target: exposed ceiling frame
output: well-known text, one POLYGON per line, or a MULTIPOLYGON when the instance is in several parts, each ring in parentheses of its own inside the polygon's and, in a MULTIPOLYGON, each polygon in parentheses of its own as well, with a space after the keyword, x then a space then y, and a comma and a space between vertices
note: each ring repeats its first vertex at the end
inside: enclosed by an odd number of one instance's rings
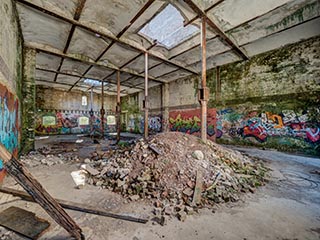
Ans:
MULTIPOLYGON (((265 38, 267 38, 279 33, 284 32, 290 29, 306 23, 314 20, 320 18, 320 16, 316 16, 303 22, 297 23, 291 26, 273 33, 270 34, 259 38, 252 41, 250 41, 240 45, 240 47, 244 47, 255 42, 265 38)), ((207 57, 209 58, 214 57, 230 52, 232 52, 232 49, 230 49, 225 51, 224 51, 218 54, 207 57)), ((197 61, 195 62, 188 65, 189 66, 198 63, 202 61, 197 61)), ((162 74, 161 77, 163 76, 162 74)))
POLYGON ((245 60, 248 60, 249 58, 245 52, 232 40, 227 36, 225 32, 208 17, 205 12, 198 7, 193 1, 194 0, 184 0, 193 11, 199 15, 197 16, 204 17, 205 17, 207 23, 210 27, 214 29, 217 34, 228 44, 229 44, 240 57, 245 60))
MULTIPOLYGON (((129 29, 132 25, 151 5, 155 0, 149 0, 139 11, 130 21, 128 25, 119 32, 116 37, 119 38, 129 29)), ((97 58, 95 61, 95 62, 99 61, 106 52, 114 45, 115 41, 113 39, 110 44, 105 48, 97 58)), ((113 72, 103 79, 104 80, 113 75, 113 74, 117 72, 115 71, 113 72)), ((84 72, 86 73, 93 67, 91 66, 84 72)), ((121 69, 127 64, 120 66, 119 68, 121 69)), ((137 55, 138 57, 141 53, 137 55)), ((149 50, 150 48, 146 49, 149 50)), ((88 91, 90 89, 89 87, 88 91)), ((102 39, 104 40, 103 37, 102 39)), ((137 57, 133 58, 134 59, 137 57)), ((153 44, 152 46, 154 46, 153 44)), ((107 88, 106 90, 108 90, 107 88)), ((80 79, 79 80, 80 82, 80 79)))
MULTIPOLYGON (((229 29, 225 32, 227 33, 231 32, 239 27, 240 27, 249 23, 274 11, 283 7, 289 3, 290 2, 287 2, 270 10, 260 15, 256 16, 229 29)), ((199 43, 183 51, 168 58, 170 60, 179 56, 191 50, 200 46, 201 44, 199 43)), ((217 38, 218 38, 218 36, 214 36, 214 37, 207 39, 207 44, 211 41, 217 38)), ((215 55, 216 56, 223 54, 230 51, 231 50, 227 50, 225 51, 215 55)), ((155 67, 163 63, 159 63, 150 68, 149 69, 149 70, 155 67)), ((251 43, 247 43, 239 46, 242 47, 246 45, 251 43)), ((168 73, 164 74, 157 77, 164 77, 162 76, 169 74, 168 73)), ((174 71, 178 71, 181 69, 178 69, 171 72, 169 73, 173 73, 174 71)), ((188 65, 188 66, 193 64, 198 62, 195 62, 188 65)), ((269 36, 273 35, 271 34, 272 35, 267 35, 269 36)), ((209 56, 212 57, 214 56, 209 56)), ((276 33, 278 33, 277 31, 276 33)))
MULTIPOLYGON (((113 65, 109 63, 100 63, 91 61, 77 55, 73 54, 64 53, 58 49, 50 47, 46 45, 35 43, 25 43, 26 47, 34 49, 39 52, 43 52, 48 54, 53 55, 64 58, 68 58, 77 61, 90 65, 98 66, 101 67, 113 70, 118 70, 122 72, 137 76, 138 77, 144 77, 144 75, 140 74, 134 70, 126 68, 120 69, 116 66, 113 65)), ((160 82, 161 80, 158 79, 150 76, 149 79, 160 82)))
MULTIPOLYGON (((86 0, 78 0, 77 5, 74 16, 73 20, 79 20, 84 7, 86 2, 86 0)), ((71 29, 69 33, 65 47, 63 51, 63 53, 67 53, 69 47, 76 27, 75 25, 72 25, 71 29)), ((57 71, 60 71, 64 60, 62 57, 59 65, 57 71)), ((58 74, 56 74, 54 78, 54 82, 56 82, 58 74)))
MULTIPOLYGON (((129 64, 135 60, 145 54, 141 53, 140 54, 136 56, 121 66, 120 69, 129 64)), ((149 50, 158 44, 157 43, 156 40, 151 46, 146 49, 149 50)), ((121 83, 121 84, 130 80, 134 78, 137 78, 135 77, 131 77, 127 79, 119 83, 121 83)), ((117 72, 115 70, 114 72, 105 77, 104 79, 106 79, 110 77, 115 73, 117 72)), ((140 74, 144 73, 144 71, 138 73, 140 73, 140 74)), ((149 69, 151 69, 150 67, 149 69)))
POLYGON ((44 13, 69 23, 93 33, 107 38, 120 44, 123 44, 143 53, 148 53, 148 55, 162 61, 174 66, 180 68, 193 74, 198 74, 198 72, 193 69, 186 67, 181 63, 176 61, 170 60, 159 54, 157 52, 149 51, 145 48, 139 44, 130 40, 121 38, 121 39, 111 34, 111 32, 107 33, 107 32, 92 26, 90 26, 77 20, 75 20, 69 17, 61 15, 31 2, 31 0, 15 0, 19 3, 44 13))
MULTIPOLYGON (((240 26, 245 25, 253 21, 270 13, 276 10, 281 8, 290 3, 291 2, 287 2, 270 10, 262 14, 249 19, 244 22, 241 23, 231 28, 224 32, 226 33, 226 34, 231 32, 239 27, 242 27, 240 26)), ((181 52, 168 58, 170 60, 189 51, 195 48, 200 46, 200 43, 193 46, 192 47, 181 52)), ((217 38, 218 38, 218 36, 214 36, 214 37, 207 39, 207 43, 209 43, 209 41, 211 41, 217 38)))
MULTIPOLYGON (((48 83, 53 84, 63 85, 68 86, 72 86, 72 84, 65 83, 57 82, 50 81, 36 78, 35 81, 48 83)), ((110 92, 116 93, 116 91, 114 91, 110 90, 110 92)))
MULTIPOLYGON (((206 14, 211 10, 226 0, 218 0, 216 3, 204 10, 205 15, 206 14)), ((191 24, 192 23, 197 19, 201 17, 200 15, 199 17, 198 13, 196 16, 189 20, 184 22, 184 27, 185 27, 191 24)))
MULTIPOLYGON (((54 73, 58 75, 59 74, 69 76, 75 77, 79 77, 80 79, 87 78, 89 78, 83 75, 70 73, 58 71, 47 69, 36 66, 36 70, 38 70, 48 72, 54 73)), ((138 89, 142 89, 144 88, 139 88, 132 85, 122 85, 122 86, 134 88, 138 89)), ((103 82, 102 81, 104 80, 96 78, 91 78, 90 76, 90 79, 97 81, 103 82)), ((110 84, 115 85, 117 85, 112 82, 108 82, 110 84)), ((54 82, 59 83, 61 82, 57 82, 56 81, 54 82)))

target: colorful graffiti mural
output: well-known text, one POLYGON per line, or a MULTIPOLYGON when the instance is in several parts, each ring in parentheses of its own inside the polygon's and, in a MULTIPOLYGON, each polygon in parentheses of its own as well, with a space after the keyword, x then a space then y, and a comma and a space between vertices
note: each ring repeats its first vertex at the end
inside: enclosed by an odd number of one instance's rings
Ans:
MULTIPOLYGON (((7 89, 4 85, 0 84, 0 142, 16 157, 18 157, 19 135, 20 135, 19 124, 19 103, 18 98, 7 89)), ((3 164, 2 159, 0 159, 0 185, 5 175, 5 170, 3 164)))
MULTIPOLYGON (((171 111, 169 114, 169 122, 170 130, 173 131, 177 131, 195 135, 200 137, 201 123, 200 117, 201 113, 201 109, 195 109, 193 110, 175 111, 171 111)), ((212 108, 207 110, 207 132, 208 138, 213 140, 214 138, 215 133, 216 115, 216 110, 212 108)))
MULTIPOLYGON (((269 112, 261 112, 253 111, 246 114, 241 114, 229 108, 217 112, 218 117, 217 128, 220 134, 218 138, 222 137, 231 138, 238 137, 249 138, 251 137, 262 143, 267 141, 271 137, 285 137, 301 139, 308 143, 315 144, 320 144, 320 123, 309 120, 308 111, 301 111, 299 114, 292 110, 284 110, 277 114, 269 112)), ((320 116, 320 109, 319 114, 320 116)))
MULTIPOLYGON (((130 115, 128 120, 127 131, 137 133, 143 133, 144 131, 144 117, 141 115, 130 115)), ((148 128, 150 133, 157 133, 162 131, 162 119, 161 115, 150 115, 148 121, 148 128)))
MULTIPOLYGON (((36 121, 36 127, 35 131, 37 135, 58 134, 85 134, 90 133, 91 129, 90 124, 90 116, 88 111, 51 111, 47 110, 49 111, 44 111, 38 114, 36 121)), ((114 115, 109 114, 105 117, 104 121, 105 127, 105 132, 116 132, 116 123, 114 115)), ((96 114, 92 117, 93 127, 95 129, 100 129, 101 118, 96 114)))
POLYGON ((4 85, 0 84, 0 142, 11 152, 16 156, 18 156, 19 131, 19 103, 18 98, 7 89, 4 85))

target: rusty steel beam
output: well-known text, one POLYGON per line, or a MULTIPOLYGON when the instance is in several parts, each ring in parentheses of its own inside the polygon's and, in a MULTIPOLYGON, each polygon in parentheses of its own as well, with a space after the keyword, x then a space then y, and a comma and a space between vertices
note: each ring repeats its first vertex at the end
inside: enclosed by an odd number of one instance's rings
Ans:
MULTIPOLYGON (((272 9, 262 14, 249 19, 248 20, 237 25, 229 29, 225 32, 226 34, 231 32, 239 27, 240 27, 249 23, 272 12, 283 7, 284 6, 288 4, 289 3, 285 3, 272 9)), ((187 52, 201 45, 201 43, 200 43, 193 46, 192 47, 181 52, 168 58, 170 60, 187 52)), ((213 37, 207 40, 207 43, 212 40, 216 39, 218 37, 216 36, 213 37)), ((242 45, 238 46, 241 47, 242 47, 242 45)))
MULTIPOLYGON (((57 82, 55 82, 42 79, 37 78, 34 80, 41 82, 43 82, 53 84, 57 84, 61 85, 70 86, 68 87, 72 86, 72 84, 57 82)), ((109 92, 116 93, 116 91, 109 90, 109 92)))
MULTIPOLYGON (((208 8, 203 11, 207 14, 210 10, 211 10, 226 0, 220 0, 218 1, 214 4, 208 8)), ((184 27, 185 27, 192 23, 201 16, 197 15, 196 16, 189 20, 184 22, 184 27)))
POLYGON ((15 0, 19 3, 42 12, 49 15, 61 20, 69 23, 93 33, 107 38, 120 44, 128 46, 134 49, 143 53, 148 53, 148 55, 153 57, 159 60, 167 63, 171 65, 185 70, 193 74, 198 74, 198 72, 193 69, 186 67, 182 64, 179 62, 171 60, 169 60, 166 58, 155 52, 149 51, 138 43, 134 43, 131 41, 127 39, 121 39, 117 37, 112 34, 97 28, 91 26, 85 23, 73 19, 66 16, 63 16, 55 12, 40 6, 31 2, 31 0, 15 0))
POLYGON ((202 17, 205 17, 207 24, 217 32, 217 33, 227 44, 231 46, 238 55, 245 60, 248 60, 249 58, 245 52, 232 40, 227 36, 225 32, 208 17, 205 12, 198 7, 193 1, 194 0, 184 0, 195 13, 202 17))
MULTIPOLYGON (((63 75, 75 77, 79 77, 80 79, 84 78, 88 78, 83 75, 71 73, 64 72, 52 70, 46 69, 39 67, 36 66, 36 70, 44 71, 48 72, 55 73, 63 75)), ((122 86, 133 88, 139 89, 143 90, 145 88, 136 88, 135 86, 129 85, 124 85, 122 86)), ((95 78, 91 78, 90 76, 90 79, 102 82, 103 80, 95 78)), ((115 85, 116 85, 115 83, 108 81, 108 84, 115 85)), ((58 83, 60 82, 55 82, 58 83)), ((71 85, 72 87, 72 84, 71 85)))
MULTIPOLYGON (((138 73, 134 70, 126 68, 120 69, 116 66, 112 64, 108 63, 98 63, 73 54, 63 53, 63 52, 59 50, 46 45, 34 43, 26 43, 25 46, 34 49, 39 52, 42 52, 46 53, 50 55, 54 55, 59 57, 68 58, 72 60, 85 63, 89 65, 92 65, 101 67, 113 70, 119 70, 126 73, 139 77, 144 77, 144 75, 138 73)), ((151 80, 160 81, 160 80, 153 77, 149 77, 151 80)))
MULTIPOLYGON (((79 20, 85 4, 86 2, 86 0, 78 0, 77 7, 75 11, 74 18, 74 20, 79 20)), ((74 26, 76 25, 72 25, 71 29, 69 33, 65 47, 63 51, 63 53, 67 53, 67 51, 70 45, 71 41, 72 38, 76 27, 74 26)), ((60 71, 64 60, 62 57, 59 65, 57 71, 60 71)), ((56 82, 58 74, 55 74, 54 81, 55 82, 56 82)))

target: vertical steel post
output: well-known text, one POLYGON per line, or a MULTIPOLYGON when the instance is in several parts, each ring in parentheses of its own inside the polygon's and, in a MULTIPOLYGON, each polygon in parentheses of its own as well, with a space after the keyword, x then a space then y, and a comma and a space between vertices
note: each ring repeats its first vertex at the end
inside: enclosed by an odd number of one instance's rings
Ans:
POLYGON ((90 118, 90 136, 93 135, 93 114, 94 116, 93 107, 93 88, 94 88, 92 85, 91 89, 90 98, 90 102, 91 108, 89 112, 90 118))
POLYGON ((149 53, 145 52, 145 92, 144 109, 145 113, 144 120, 144 138, 146 139, 148 136, 148 112, 149 108, 148 97, 148 54, 149 53))
POLYGON ((202 65, 202 71, 201 82, 202 96, 198 99, 200 99, 201 109, 201 139, 206 142, 207 138, 207 98, 206 77, 206 18, 204 15, 201 20, 201 45, 202 65))
POLYGON ((105 113, 104 104, 104 81, 102 81, 101 96, 102 94, 101 99, 101 108, 100 112, 101 118, 101 126, 102 138, 104 135, 104 117, 105 113))
POLYGON ((120 118, 121 110, 121 104, 120 100, 121 102, 120 95, 120 72, 118 69, 117 74, 117 105, 116 109, 117 115, 117 137, 116 139, 118 143, 120 140, 121 124, 120 118))

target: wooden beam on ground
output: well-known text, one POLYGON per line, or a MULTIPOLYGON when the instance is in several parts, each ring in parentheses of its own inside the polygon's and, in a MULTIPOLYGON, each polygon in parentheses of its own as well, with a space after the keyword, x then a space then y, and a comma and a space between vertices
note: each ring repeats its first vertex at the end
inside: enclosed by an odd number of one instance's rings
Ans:
POLYGON ((205 17, 206 21, 210 27, 214 29, 214 30, 227 44, 231 46, 238 55, 245 60, 248 60, 249 58, 245 52, 232 40, 226 35, 224 31, 209 18, 204 11, 199 8, 193 1, 194 0, 184 0, 189 6, 198 16, 205 17))
POLYGON ((77 225, 74 221, 64 210, 55 199, 50 196, 50 195, 42 186, 31 174, 24 166, 23 164, 12 156, 2 144, 0 144, 0 159, 2 159, 4 163, 6 171, 23 187, 42 208, 61 226, 71 234, 75 239, 80 240, 84 239, 81 228, 77 225))
POLYGON ((198 72, 192 68, 186 67, 181 63, 177 61, 173 60, 169 60, 157 52, 145 49, 143 46, 138 43, 128 39, 121 38, 121 39, 111 33, 111 31, 101 30, 103 29, 91 26, 78 20, 75 20, 69 17, 60 15, 56 12, 52 11, 34 3, 30 0, 15 0, 19 3, 42 12, 46 14, 54 17, 61 20, 69 23, 86 30, 93 33, 107 38, 120 44, 128 46, 140 52, 147 53, 151 56, 166 63, 171 65, 182 69, 193 74, 198 74, 198 72))
MULTIPOLYGON (((141 223, 146 223, 149 221, 146 219, 138 218, 136 217, 118 214, 107 212, 107 211, 90 206, 78 203, 76 203, 59 199, 55 199, 63 208, 82 212, 98 215, 112 218, 141 223)), ((0 187, 0 192, 22 198, 24 200, 32 202, 36 202, 35 201, 30 195, 23 191, 8 188, 4 187, 0 187)))

